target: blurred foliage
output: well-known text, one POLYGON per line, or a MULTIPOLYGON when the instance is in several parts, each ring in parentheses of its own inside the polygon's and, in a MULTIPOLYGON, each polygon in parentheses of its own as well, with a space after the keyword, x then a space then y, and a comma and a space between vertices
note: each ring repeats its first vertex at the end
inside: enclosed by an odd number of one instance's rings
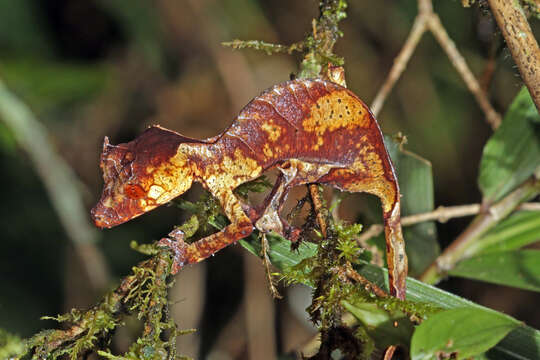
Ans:
POLYGON ((23 353, 26 345, 24 341, 19 337, 15 335, 8 333, 6 330, 0 329, 0 359, 6 359, 11 358, 23 353))
POLYGON ((9 0, 0 0, 0 12, 3 16, 0 22, 0 50, 4 56, 25 56, 38 55, 41 57, 48 57, 54 54, 54 50, 50 44, 50 35, 45 27, 46 20, 40 16, 38 2, 30 0, 22 0, 14 2, 9 0))
POLYGON ((526 212, 521 211, 513 214, 500 223, 487 234, 477 241, 474 247, 479 253, 488 253, 500 251, 515 250, 534 243, 538 241, 538 234, 540 234, 540 218, 535 211, 526 212))
POLYGON ((58 114, 59 111, 65 111, 90 101, 98 94, 103 91, 107 83, 107 79, 110 75, 109 70, 106 66, 99 64, 88 65, 42 61, 38 59, 22 58, 4 61, 0 58, 0 73, 8 86, 22 97, 32 108, 38 116, 44 116, 52 120, 59 120, 59 118, 51 115, 58 114))
POLYGON ((141 54, 150 65, 157 68, 163 66, 163 57, 164 53, 161 43, 161 28, 159 27, 158 14, 155 7, 150 0, 141 0, 137 1, 123 0, 97 0, 97 4, 101 7, 117 21, 128 36, 131 44, 135 47, 135 51, 141 54))

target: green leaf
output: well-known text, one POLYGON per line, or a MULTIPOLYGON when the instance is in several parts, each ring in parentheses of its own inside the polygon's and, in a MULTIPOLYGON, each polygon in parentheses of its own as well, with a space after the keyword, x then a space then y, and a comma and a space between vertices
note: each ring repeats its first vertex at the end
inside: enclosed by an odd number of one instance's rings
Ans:
MULTIPOLYGON (((390 137, 385 136, 385 144, 391 157, 397 173, 401 194, 402 216, 431 211, 434 209, 434 197, 432 167, 430 162, 411 152, 404 150, 402 146, 390 137)), ((431 221, 402 228, 407 246, 406 248, 409 260, 409 269, 411 276, 419 275, 433 262, 440 252, 435 223, 431 221)))
POLYGON ((451 275, 503 285, 510 286, 533 291, 540 291, 540 251, 536 250, 523 250, 517 251, 494 252, 477 256, 460 261, 449 273, 451 275))
MULTIPOLYGON (((521 326, 512 331, 499 343, 490 351, 490 355, 494 353, 493 359, 528 359, 532 360, 537 359, 540 352, 540 331, 534 329, 526 326, 521 326)), ((453 294, 424 283, 412 278, 407 278, 407 300, 419 302, 426 302, 445 309, 471 307, 485 311, 500 314, 495 311, 474 303, 470 301, 453 294)), ((387 270, 371 265, 366 265, 358 272, 369 280, 382 287, 388 289, 387 276, 387 270)))
POLYGON ((476 241, 473 252, 480 254, 520 249, 522 247, 540 241, 540 212, 536 211, 521 211, 515 213, 500 223, 487 234, 476 241))
POLYGON ((485 311, 475 308, 466 307, 448 310, 433 315, 416 328, 411 341, 411 360, 423 360, 445 358, 465 359, 485 352, 495 345, 512 330, 521 325, 518 321, 506 315, 485 311))
MULTIPOLYGON (((489 352, 491 359, 525 359, 536 360, 540 351, 540 331, 526 326, 521 326, 512 331, 489 352)), ((407 300, 411 301, 429 303, 444 309, 470 307, 498 314, 497 312, 445 291, 412 278, 407 278, 407 300)), ((303 242, 298 251, 290 252, 290 242, 285 239, 275 236, 269 238, 270 246, 269 256, 272 261, 281 260, 272 263, 280 269, 285 265, 292 266, 298 264, 301 260, 313 256, 317 250, 317 244, 303 242)), ((387 270, 367 263, 359 269, 359 274, 384 289, 388 290, 388 278, 387 270)), ((257 257, 260 253, 260 241, 253 235, 239 242, 257 257)))
POLYGON ((527 89, 523 87, 514 100, 506 114, 501 125, 485 145, 480 165, 479 185, 484 197, 484 201, 492 202, 500 199, 534 173, 535 169, 540 165, 540 127, 538 123, 540 117, 527 89))
POLYGON ((379 308, 375 303, 358 303, 352 304, 346 301, 342 301, 342 305, 358 320, 367 328, 368 335, 375 340, 378 349, 384 349, 391 345, 399 345, 409 347, 411 335, 413 334, 414 326, 406 316, 399 311, 390 312, 379 308))
MULTIPOLYGON (((290 241, 275 235, 267 235, 267 241, 270 248, 269 257, 272 264, 280 269, 282 269, 296 265, 305 259, 314 256, 317 251, 317 245, 312 243, 304 242, 301 243, 297 251, 290 251, 290 241)), ((259 257, 261 256, 261 243, 257 236, 253 235, 249 237, 239 241, 241 245, 253 254, 259 257)))

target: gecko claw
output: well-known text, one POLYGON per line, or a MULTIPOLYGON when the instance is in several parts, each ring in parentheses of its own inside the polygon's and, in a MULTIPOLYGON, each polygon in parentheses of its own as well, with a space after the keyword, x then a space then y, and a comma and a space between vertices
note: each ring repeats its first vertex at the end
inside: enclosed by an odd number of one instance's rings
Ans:
POLYGON ((171 270, 171 274, 176 274, 183 266, 187 264, 187 259, 186 259, 188 243, 187 245, 184 241, 184 232, 178 229, 175 229, 168 234, 169 237, 163 238, 158 241, 158 246, 167 248, 171 250, 174 254, 172 267, 171 270))

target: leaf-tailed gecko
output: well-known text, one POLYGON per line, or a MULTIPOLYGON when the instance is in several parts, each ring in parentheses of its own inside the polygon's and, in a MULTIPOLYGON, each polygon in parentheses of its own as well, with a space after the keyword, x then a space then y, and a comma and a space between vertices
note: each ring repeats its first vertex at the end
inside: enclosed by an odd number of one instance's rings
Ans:
POLYGON ((279 214, 290 187, 310 183, 321 183, 349 192, 366 192, 378 196, 382 203, 386 239, 390 289, 391 294, 405 300, 407 260, 400 222, 400 196, 398 184, 392 164, 384 145, 380 128, 367 106, 349 90, 334 83, 317 79, 310 80, 303 79, 285 82, 270 88, 247 104, 227 130, 220 135, 206 140, 191 139, 159 126, 152 126, 133 141, 113 146, 105 137, 101 159, 104 187, 100 202, 90 211, 97 227, 109 228, 127 221, 168 202, 188 190, 194 181, 199 182, 218 199, 231 223, 223 230, 190 244, 183 242, 181 234, 162 243, 172 248, 176 255, 173 273, 186 264, 198 262, 230 244, 251 234, 255 227, 262 232, 273 231, 292 240, 298 236, 298 231, 286 223, 279 214), (232 191, 239 185, 257 178, 266 170, 275 167, 279 170, 279 176, 270 194, 259 209, 243 203, 232 191))

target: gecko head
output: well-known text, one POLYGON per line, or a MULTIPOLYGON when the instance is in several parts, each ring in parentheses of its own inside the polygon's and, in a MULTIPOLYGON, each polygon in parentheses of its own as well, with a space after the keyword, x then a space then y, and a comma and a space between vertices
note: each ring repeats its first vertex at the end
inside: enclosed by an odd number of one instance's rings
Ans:
POLYGON ((128 143, 113 145, 105 138, 100 165, 103 173, 104 185, 103 191, 99 202, 90 212, 96 226, 102 228, 109 228, 125 222, 170 201, 190 188, 193 180, 192 172, 186 157, 179 149, 179 139, 170 138, 170 133, 158 128, 150 128, 138 138, 128 143))

